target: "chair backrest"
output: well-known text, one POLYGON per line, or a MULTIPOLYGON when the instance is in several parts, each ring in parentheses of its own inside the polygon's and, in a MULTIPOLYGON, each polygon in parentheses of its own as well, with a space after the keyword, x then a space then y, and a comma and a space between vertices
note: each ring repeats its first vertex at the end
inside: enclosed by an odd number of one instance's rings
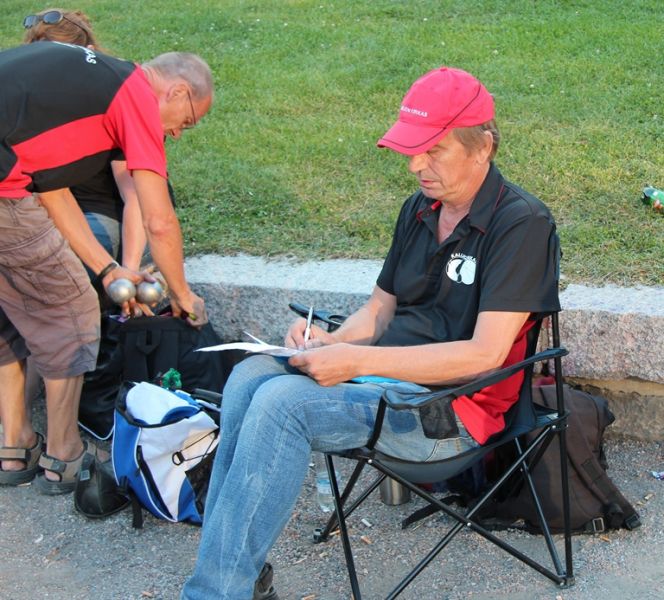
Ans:
MULTIPOLYGON (((504 430, 495 434, 489 438, 488 443, 503 438, 506 431, 514 432, 514 437, 533 429, 536 421, 536 416, 532 399, 532 378, 534 369, 534 365, 530 364, 523 371, 524 377, 517 402, 504 414, 505 426, 504 430)), ((543 322, 548 315, 541 315, 536 322, 526 334, 526 348, 525 359, 536 353, 539 336, 542 328, 543 322)))

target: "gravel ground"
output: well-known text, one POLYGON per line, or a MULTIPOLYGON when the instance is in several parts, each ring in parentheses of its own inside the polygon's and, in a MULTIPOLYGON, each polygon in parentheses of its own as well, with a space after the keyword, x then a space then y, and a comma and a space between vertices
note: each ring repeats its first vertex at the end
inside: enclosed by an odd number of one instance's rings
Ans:
MULTIPOLYGON (((15 488, 0 487, 0 598, 10 600, 44 599, 61 600, 110 600, 175 599, 194 563, 200 529, 184 524, 171 524, 146 516, 144 530, 132 530, 130 510, 103 520, 90 520, 76 513, 71 496, 49 498, 40 495, 32 485, 15 488)), ((593 536, 574 536, 573 541, 576 585, 561 591, 552 582, 478 538, 462 532, 401 597, 422 600, 473 598, 478 599, 624 600, 664 598, 664 482, 653 478, 651 471, 664 469, 664 443, 608 438, 606 445, 611 477, 624 494, 636 505, 644 526, 632 532, 624 530, 593 536)), ((382 598, 400 579, 400 575, 429 550, 449 518, 435 515, 407 531, 400 531, 399 520, 421 505, 419 499, 398 507, 383 506, 376 492, 351 519, 351 530, 364 597, 368 600, 382 598)), ((350 594, 339 537, 318 546, 311 542, 311 531, 322 524, 324 517, 316 505, 311 471, 291 519, 269 557, 275 568, 275 584, 282 600, 349 600, 350 594)), ((519 546, 533 550, 542 539, 520 532, 508 532, 507 538, 519 546)), ((347 474, 349 465, 340 465, 341 472, 347 474)))

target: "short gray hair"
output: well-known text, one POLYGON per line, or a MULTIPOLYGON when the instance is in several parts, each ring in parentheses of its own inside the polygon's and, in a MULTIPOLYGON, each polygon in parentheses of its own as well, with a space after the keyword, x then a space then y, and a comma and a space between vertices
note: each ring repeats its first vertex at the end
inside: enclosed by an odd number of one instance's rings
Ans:
POLYGON ((211 70, 207 63, 196 54, 184 52, 169 52, 157 56, 143 65, 152 69, 165 79, 171 81, 181 79, 190 85, 194 99, 199 100, 213 96, 213 82, 211 70))
POLYGON ((492 139, 492 149, 489 156, 489 160, 493 160, 497 152, 501 138, 495 119, 493 119, 485 123, 475 126, 456 128, 451 131, 460 143, 465 147, 468 152, 477 150, 483 146, 484 142, 484 135, 487 131, 491 133, 492 139))

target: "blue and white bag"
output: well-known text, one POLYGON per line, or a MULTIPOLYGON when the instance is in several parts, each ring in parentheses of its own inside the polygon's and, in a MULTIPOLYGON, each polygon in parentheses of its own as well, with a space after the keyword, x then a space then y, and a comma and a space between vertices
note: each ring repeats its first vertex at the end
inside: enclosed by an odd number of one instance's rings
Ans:
POLYGON ((118 396, 114 418, 114 434, 112 446, 112 458, 116 481, 154 515, 172 522, 185 521, 195 524, 201 524, 211 463, 219 440, 219 426, 201 406, 209 404, 199 402, 181 390, 171 391, 149 383, 136 383, 125 383, 118 396))

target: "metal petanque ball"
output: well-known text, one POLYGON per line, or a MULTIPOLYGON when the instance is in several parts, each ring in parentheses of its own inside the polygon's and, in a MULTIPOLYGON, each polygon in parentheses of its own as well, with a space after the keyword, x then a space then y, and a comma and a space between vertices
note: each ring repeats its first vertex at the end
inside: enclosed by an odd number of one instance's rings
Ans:
POLYGON ((136 286, 129 280, 124 278, 120 278, 112 281, 107 288, 107 292, 109 296, 116 304, 120 305, 134 297, 136 294, 136 286))
POLYGON ((143 281, 138 285, 136 299, 141 303, 150 305, 158 302, 164 297, 164 290, 161 284, 158 281, 152 282, 143 281))

